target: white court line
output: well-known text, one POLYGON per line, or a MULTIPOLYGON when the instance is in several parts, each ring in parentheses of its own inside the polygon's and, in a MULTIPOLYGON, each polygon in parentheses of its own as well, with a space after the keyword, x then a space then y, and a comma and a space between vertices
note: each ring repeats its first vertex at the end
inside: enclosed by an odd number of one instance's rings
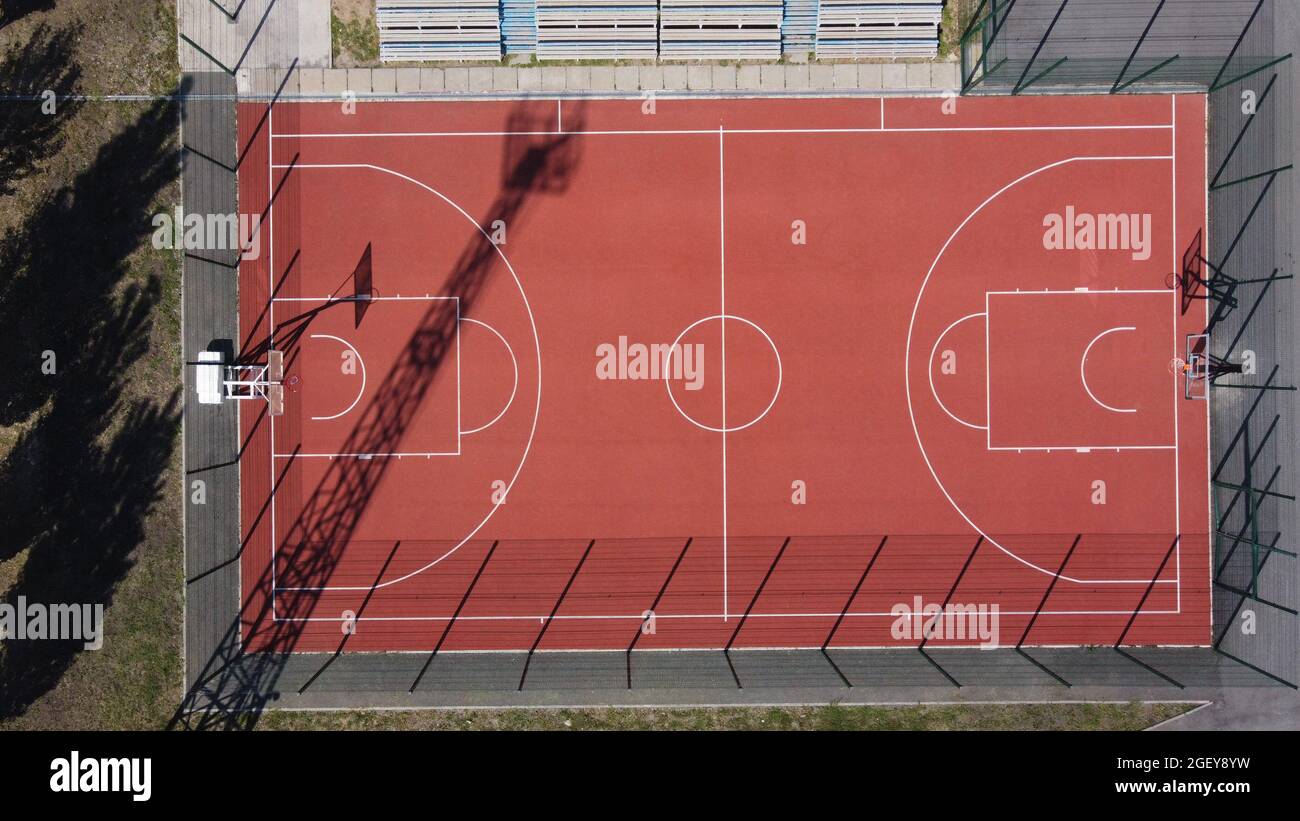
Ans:
MULTIPOLYGON (((454 617, 455 621, 483 621, 490 622, 515 621, 544 622, 548 620, 587 621, 611 620, 644 621, 644 614, 621 615, 616 614, 587 615, 583 614, 558 614, 553 617, 546 615, 462 615, 454 617)), ((1132 610, 1055 610, 1033 611, 998 611, 1001 616, 1021 616, 1046 615, 1076 616, 1080 615, 1131 616, 1132 610)), ((838 612, 820 613, 750 613, 747 619, 783 619, 837 618, 842 615, 838 612)), ((355 619, 382 622, 452 621, 452 616, 362 616, 355 619)), ((656 620, 729 620, 722 613, 712 614, 656 614, 656 620)), ((856 612, 842 614, 846 618, 900 618, 896 612, 856 612)), ((340 617, 301 617, 297 618, 275 619, 281 622, 314 622, 337 623, 345 620, 340 617)), ((1177 615, 1177 610, 1144 610, 1142 615, 1177 615)), ((275 592, 286 592, 294 588, 280 588, 275 592)), ((1077 645, 1059 645, 1072 647, 1077 645)))
POLYGON ((991 446, 986 449, 993 451, 1074 451, 1079 452, 1102 451, 1134 451, 1157 450, 1175 450, 1177 445, 1100 445, 1072 444, 1070 445, 1035 446, 991 446))
MULTIPOLYGON (((400 295, 386 296, 373 296, 367 301, 372 302, 397 301, 435 301, 456 300, 460 297, 450 296, 438 296, 426 294, 422 296, 404 296, 400 295)), ((275 297, 272 302, 303 303, 314 303, 318 302, 327 303, 335 302, 346 303, 357 301, 344 298, 326 296, 324 297, 275 297)), ((287 168, 290 166, 273 166, 277 168, 287 168)))
MULTIPOLYGON (((977 128, 927 128, 905 129, 892 129, 893 131, 906 132, 950 132, 969 131, 973 132, 986 131, 992 132, 1009 131, 1070 131, 1075 130, 1084 131, 1127 130, 1163 130, 1171 127, 1166 125, 1157 125, 1153 126, 1080 126, 1076 127, 1066 126, 1031 127, 977 128)), ((444 136, 448 137, 463 136, 525 136, 532 135, 543 136, 546 132, 453 132, 433 133, 383 133, 361 134, 301 134, 281 135, 271 134, 271 139, 278 137, 293 138, 364 137, 387 137, 398 136, 421 137, 435 137, 444 136)), ((882 97, 881 101, 882 117, 882 129, 763 129, 741 130, 732 133, 769 134, 781 134, 785 133, 798 134, 825 133, 868 133, 879 130, 883 132, 883 110, 884 102, 882 97)), ((710 135, 714 133, 710 130, 702 130, 698 131, 655 131, 635 132, 631 131, 589 132, 576 132, 595 136, 606 134, 612 135, 631 134, 693 134, 710 135)), ((1127 615, 1132 611, 1125 610, 1121 611, 1041 611, 1045 614, 1058 614, 1099 615, 1120 614, 1127 615)), ((754 618, 769 617, 806 617, 812 614, 751 614, 754 618)), ((402 617, 396 620, 434 620, 447 617, 402 617)), ((682 618, 727 618, 727 613, 715 616, 678 616, 682 618)), ((505 619, 523 618, 545 621, 548 616, 525 617, 499 617, 505 619)), ((363 166, 373 168, 389 173, 398 174, 388 169, 383 169, 373 166, 363 166)), ((640 614, 625 617, 639 620, 644 617, 640 614)), ((1150 614, 1172 612, 1176 611, 1143 611, 1150 614)), ((840 616, 839 612, 838 613, 823 614, 823 617, 840 616)), ((576 617, 558 615, 554 618, 580 618, 576 617)), ((1099 158, 1073 158, 1069 161, 1083 159, 1101 159, 1099 158)), ((365 617, 369 620, 383 620, 377 617, 365 617)), ((857 614, 849 613, 850 617, 870 614, 857 614)), ((364 588, 341 588, 344 589, 370 589, 368 586, 364 588)), ((339 621, 336 619, 321 619, 327 621, 339 621)), ((913 420, 914 433, 916 433, 915 420, 913 420)), ((909 343, 912 330, 909 326, 909 343)), ((336 167, 360 167, 358 166, 332 166, 336 167)), ((909 413, 910 411, 910 386, 909 388, 909 413)), ((1019 615, 1008 611, 1007 615, 1019 615)), ((294 619, 296 620, 307 621, 313 619, 294 619)), ((1069 581, 1078 581, 1063 576, 1069 581)), ((721 129, 719 129, 720 142, 721 144, 721 129)), ((1149 159, 1147 158, 1126 158, 1130 159, 1149 159)), ((1029 610, 1022 615, 1030 615, 1029 610)), ((472 617, 474 618, 492 618, 490 617, 472 617)), ((539 404, 540 402, 540 385, 539 387, 539 404)), ((462 616, 461 618, 467 619, 472 618, 462 616)), ((724 506, 724 522, 725 520, 725 504, 724 506)), ((332 167, 330 166, 314 166, 318 167, 332 167)), ((915 308, 912 316, 915 318, 915 308)), ((389 582, 379 587, 393 583, 389 582)), ((286 588, 283 590, 289 590, 295 588, 286 588)), ((533 426, 535 431, 536 419, 533 426)), ((589 617, 593 618, 606 618, 604 617, 589 617)), ((662 619, 670 616, 661 616, 662 619)), ((926 460, 929 467, 928 456, 926 460)), ((1125 158, 1112 158, 1116 159, 1127 159, 1125 158)), ((930 469, 933 475, 933 468, 930 469)))
POLYGON ((512 348, 502 334, 490 325, 484 322, 466 317, 461 317, 459 322, 469 322, 484 327, 496 336, 504 346, 511 359, 514 373, 514 380, 509 399, 503 408, 492 420, 485 424, 470 430, 461 431, 461 435, 468 435, 480 432, 490 427, 502 418, 509 409, 515 398, 519 382, 519 372, 518 363, 512 348))
MULTIPOLYGON (((1181 258, 1178 250, 1177 187, 1177 97, 1170 94, 1171 110, 1171 186, 1172 215, 1171 220, 1171 271, 1178 271, 1181 267, 1181 258)), ((1181 582, 1181 504, 1180 479, 1180 455, 1175 447, 1174 456, 1174 531, 1179 537, 1175 544, 1175 566, 1176 578, 1181 582)), ((1180 395, 1178 374, 1174 374, 1173 381, 1174 420, 1174 442, 1180 443, 1179 428, 1180 395)), ((1173 299, 1173 343, 1176 357, 1179 350, 1179 332, 1180 298, 1173 299)), ((1181 583, 1178 587, 1178 607, 1181 611, 1181 583)), ((1208 146, 1206 152, 1208 158, 1208 146)))
POLYGON ((337 341, 349 349, 356 357, 361 369, 361 385, 353 401, 343 410, 338 413, 327 416, 310 416, 311 421, 330 421, 341 417, 351 412, 359 402, 365 390, 367 378, 364 360, 355 347, 345 340, 339 337, 327 334, 311 334, 310 339, 322 338, 337 341))
MULTIPOLYGON (((373 453, 345 452, 325 452, 305 453, 301 452, 275 453, 274 457, 278 459, 325 458, 331 459, 338 458, 354 458, 359 459, 382 458, 415 458, 454 457, 462 455, 458 450, 454 452, 377 452, 373 453)), ((341 589, 339 588, 325 588, 329 589, 341 589)))
MULTIPOLYGON (((719 197, 720 215, 719 219, 720 253, 721 306, 719 310, 721 327, 721 399, 722 405, 721 426, 722 448, 722 547, 723 569, 723 612, 725 621, 729 610, 728 597, 729 592, 728 577, 728 518, 727 453, 727 403, 726 320, 725 192, 724 130, 721 124, 718 129, 719 175, 719 197)), ((670 385, 668 394, 672 397, 670 385)))
MULTIPOLYGON (((810 128, 726 129, 729 135, 800 134, 946 133, 1064 132, 1081 131, 1153 131, 1168 130, 1172 127, 1167 124, 1155 125, 1018 126, 958 127, 846 128, 810 128)), ((438 132, 326 132, 279 134, 274 137, 282 139, 307 139, 428 138, 481 137, 523 137, 554 136, 554 131, 477 131, 455 132, 442 131, 438 132)), ((566 132, 578 136, 716 136, 716 129, 677 129, 643 130, 628 129, 624 130, 590 130, 566 132)))
MULTIPOLYGON (((267 190, 268 196, 267 219, 271 224, 268 234, 268 295, 273 298, 268 306, 268 340, 274 341, 275 330, 274 309, 275 279, 274 182, 274 131, 273 106, 268 106, 268 137, 267 141, 268 161, 268 171, 267 190)), ((268 447, 272 455, 270 462, 270 523, 271 549, 270 568, 273 592, 276 587, 276 564, 277 550, 276 513, 275 438, 275 416, 268 413, 270 425, 268 447)), ((270 597, 273 621, 276 617, 276 601, 274 594, 270 597)))
MULTIPOLYGON (((1214 571, 1213 550, 1215 529, 1212 481, 1204 482, 1206 505, 1206 531, 1210 540, 1208 546, 1211 558, 1207 563, 1207 584, 1206 588, 1212 613, 1214 602, 1214 571)), ((1208 401, 1205 404, 1206 414, 1205 440, 1206 444, 1206 478, 1213 477, 1212 432, 1212 402, 1208 401)), ((1203 241, 1205 256, 1209 257, 1209 193, 1208 184, 1203 186, 1203 241)), ((1209 320, 1209 300, 1203 300, 1201 328, 1207 327, 1209 320)), ((1204 153, 1203 182, 1210 180, 1209 169, 1210 153, 1207 149, 1204 153)), ((1209 122, 1208 93, 1203 100, 1203 122, 1209 122)), ((1181 555, 1181 539, 1177 551, 1181 555)), ((1211 626, 1211 639, 1213 636, 1213 627, 1211 626)))
POLYGON ((463 451, 463 427, 461 367, 461 345, 460 326, 462 318, 460 301, 457 297, 456 307, 456 331, 455 340, 456 352, 455 356, 456 370, 456 406, 457 452, 463 451))
MULTIPOLYGON (((933 365, 935 354, 946 335, 957 325, 974 317, 987 316, 985 311, 964 316, 950 324, 937 338, 931 351, 927 373, 932 394, 939 407, 951 418, 958 423, 977 430, 987 430, 987 425, 978 425, 970 423, 958 417, 949 410, 939 397, 933 379, 933 365)), ((986 391, 987 389, 987 373, 986 375, 986 391)), ((986 330, 986 344, 987 342, 987 328, 986 330)), ((986 355, 986 368, 987 366, 987 353, 986 355)))
MULTIPOLYGON (((947 501, 966 523, 996 548, 1014 560, 1045 575, 1077 584, 1150 584, 1152 579, 1081 579, 1064 575, 1032 563, 1003 546, 975 523, 957 503, 941 480, 931 461, 919 431, 911 389, 911 352, 917 316, 925 289, 947 250, 970 221, 1002 194, 1024 181, 1044 172, 1076 162, 1151 161, 1171 160, 1169 155, 1136 155, 1104 156, 1070 157, 1050 163, 1030 171, 1004 185, 988 197, 962 220, 941 247, 926 273, 913 306, 905 346, 904 383, 909 419, 916 442, 929 472, 947 501)), ((988 295, 986 291, 985 307, 987 312, 988 295)))
MULTIPOLYGON (((1168 295, 1172 293, 1170 289, 1100 289, 1079 288, 1075 289, 1053 289, 1031 290, 1025 289, 993 291, 985 291, 986 295, 1034 296, 1041 295, 1122 295, 1145 294, 1159 294, 1168 295)), ((1152 159, 1170 159, 1167 157, 1153 157, 1152 159)))
POLYGON ((1080 363, 1080 380, 1088 396, 1098 405, 1106 410, 1117 413, 1136 413, 1136 408, 1117 408, 1107 404, 1098 399, 1089 386, 1086 376, 1085 368, 1087 358, 1092 348, 1098 340, 1112 333, 1124 331, 1131 332, 1136 331, 1135 326, 1118 326, 1106 330, 1095 336, 1085 348, 1080 363))

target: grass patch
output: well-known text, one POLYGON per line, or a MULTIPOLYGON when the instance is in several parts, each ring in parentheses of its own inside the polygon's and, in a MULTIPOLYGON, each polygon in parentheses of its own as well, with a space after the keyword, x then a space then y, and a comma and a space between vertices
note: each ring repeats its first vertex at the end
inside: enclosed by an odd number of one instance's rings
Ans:
POLYGON ((470 710, 304 712, 272 711, 263 716, 258 729, 281 730, 614 730, 802 730, 1139 730, 1189 711, 1194 704, 1112 704, 958 705, 946 706, 886 707, 837 706, 782 708, 658 709, 559 709, 470 710))
MULTIPOLYGON (((181 693, 182 567, 179 417, 171 399, 180 389, 181 257, 151 248, 149 216, 179 204, 177 108, 169 102, 106 102, 61 100, 56 115, 31 121, 49 125, 37 138, 29 127, 12 132, 0 152, 23 151, 23 172, 0 199, 0 313, 16 373, 0 403, 0 487, 0 598, 24 595, 31 601, 105 604, 104 647, 96 652, 54 647, 55 643, 9 642, 0 653, 0 727, 7 729, 113 729, 162 727, 181 693), (31 357, 47 346, 59 355, 57 377, 29 377, 31 357)), ((60 88, 60 93, 161 95, 175 91, 179 77, 174 0, 62 0, 27 11, 4 27, 0 59, 10 56, 36 84, 60 88)), ((31 112, 18 107, 4 112, 11 122, 25 122, 31 112)))
POLYGON ((961 34, 969 23, 979 4, 979 0, 948 0, 942 14, 940 32, 939 57, 944 58, 955 56, 959 53, 961 34))
POLYGON ((336 66, 354 67, 376 64, 379 59, 379 32, 375 21, 367 9, 352 9, 353 15, 341 14, 339 8, 331 8, 332 57, 336 66))

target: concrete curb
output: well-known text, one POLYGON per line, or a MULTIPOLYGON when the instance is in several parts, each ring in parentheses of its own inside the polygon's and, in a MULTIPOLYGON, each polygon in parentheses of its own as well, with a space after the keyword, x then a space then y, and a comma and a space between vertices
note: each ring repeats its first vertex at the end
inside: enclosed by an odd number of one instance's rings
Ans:
POLYGON ((743 92, 809 94, 818 95, 840 92, 937 94, 958 89, 960 69, 955 60, 924 63, 826 63, 753 65, 531 66, 392 68, 302 68, 285 75, 283 69, 252 69, 245 86, 254 98, 275 95, 339 98, 348 90, 359 96, 402 97, 473 95, 626 95, 653 92, 736 95, 743 92))

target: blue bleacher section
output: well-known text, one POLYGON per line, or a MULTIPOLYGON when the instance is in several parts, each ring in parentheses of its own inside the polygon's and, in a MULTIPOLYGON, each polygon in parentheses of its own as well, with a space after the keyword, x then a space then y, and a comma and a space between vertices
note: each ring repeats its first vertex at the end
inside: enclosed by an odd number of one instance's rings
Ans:
POLYGON ((531 54, 537 51, 537 0, 501 0, 501 29, 505 54, 531 54))
POLYGON ((782 21, 782 52, 813 52, 820 5, 819 0, 785 0, 782 21))

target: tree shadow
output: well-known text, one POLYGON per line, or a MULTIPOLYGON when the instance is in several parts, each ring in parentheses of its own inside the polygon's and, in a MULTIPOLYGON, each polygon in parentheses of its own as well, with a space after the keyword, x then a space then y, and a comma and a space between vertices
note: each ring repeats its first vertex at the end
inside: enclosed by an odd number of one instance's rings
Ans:
MULTIPOLYGON (((19 439, 0 463, 0 561, 28 551, 21 572, 4 597, 8 604, 103 604, 110 629, 115 590, 135 561, 135 550, 146 539, 146 520, 162 497, 180 426, 180 390, 156 396, 143 392, 127 373, 148 354, 155 314, 164 293, 161 274, 133 265, 132 254, 149 236, 155 201, 177 176, 177 103, 172 99, 155 101, 135 122, 104 145, 85 172, 38 204, 25 224, 0 241, 0 348, 9 353, 5 395, 0 400, 0 424, 24 423, 19 439), (44 373, 45 351, 54 352, 55 373, 44 373)), ((84 643, 9 639, 0 656, 0 718, 20 715, 60 681, 84 643)))
POLYGON ((42 24, 25 43, 12 46, 0 57, 0 93, 11 98, 0 101, 0 196, 13 194, 20 180, 39 170, 41 164, 63 146, 63 127, 81 106, 81 102, 67 97, 75 93, 82 72, 72 58, 75 41, 81 33, 81 26, 75 25, 55 30, 42 24), (49 91, 57 95, 53 102, 41 97, 49 91))
POLYGON ((55 6, 55 0, 5 0, 3 7, 0 7, 0 30, 34 12, 52 10, 55 6))

